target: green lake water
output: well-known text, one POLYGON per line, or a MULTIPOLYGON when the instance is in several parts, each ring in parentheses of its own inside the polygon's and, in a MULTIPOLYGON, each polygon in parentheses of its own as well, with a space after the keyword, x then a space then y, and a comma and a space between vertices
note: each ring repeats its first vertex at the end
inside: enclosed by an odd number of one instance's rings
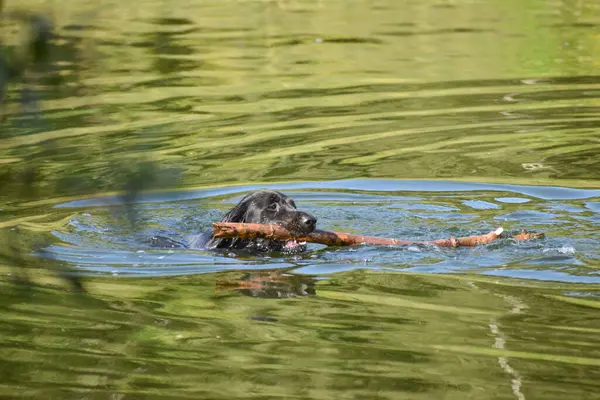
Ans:
MULTIPOLYGON (((504 399, 525 400, 600 399, 600 3, 591 0, 393 1, 280 0, 231 1, 63 2, 4 2, 5 16, 21 8, 51 16, 56 29, 47 65, 29 72, 22 83, 8 85, 0 125, 0 399, 504 399), (299 208, 316 216, 321 229, 404 239, 425 240, 485 233, 500 226, 510 233, 522 228, 547 234, 544 239, 522 242, 505 239, 474 248, 445 249, 429 246, 328 248, 312 244, 303 256, 226 254, 193 250, 151 248, 147 240, 156 234, 177 239, 206 230, 250 190, 273 188, 293 196, 299 208)), ((18 26, 8 18, 0 26, 5 50, 18 45, 18 26)))

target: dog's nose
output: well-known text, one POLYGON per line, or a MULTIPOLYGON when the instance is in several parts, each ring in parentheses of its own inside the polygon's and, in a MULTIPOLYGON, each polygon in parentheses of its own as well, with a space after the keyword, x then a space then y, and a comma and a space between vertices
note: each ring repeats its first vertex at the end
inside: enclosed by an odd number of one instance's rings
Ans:
POLYGON ((316 218, 309 214, 303 213, 303 214, 301 218, 301 223, 312 232, 315 228, 317 223, 317 219, 316 218))

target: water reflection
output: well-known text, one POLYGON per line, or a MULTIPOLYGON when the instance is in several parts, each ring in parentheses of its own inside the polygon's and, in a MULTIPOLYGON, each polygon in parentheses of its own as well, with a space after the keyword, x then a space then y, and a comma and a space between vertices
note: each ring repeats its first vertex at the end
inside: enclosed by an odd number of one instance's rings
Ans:
POLYGON ((426 398, 454 393, 459 397, 491 388, 509 398, 515 386, 510 382, 519 378, 521 393, 541 392, 554 399, 564 389, 581 396, 597 387, 596 360, 593 352, 597 321, 589 319, 590 300, 564 296, 564 290, 578 290, 564 286, 545 289, 543 293, 518 285, 500 285, 476 279, 353 271, 315 282, 318 294, 270 301, 215 292, 215 282, 241 276, 237 272, 168 280, 97 280, 90 286, 91 298, 54 289, 32 287, 26 303, 17 287, 2 282, 5 323, 4 381, 7 386, 28 384, 33 395, 71 396, 84 390, 90 396, 129 395, 160 396, 167 390, 174 396, 198 395, 219 398, 248 397, 248 386, 256 396, 305 392, 307 397, 331 396, 347 392, 365 396, 381 395, 426 398), (577 382, 558 376, 559 372, 576 374, 577 382), (556 376, 552 383, 536 376, 556 376), (271 383, 278 378, 277 389, 271 383), (68 386, 56 382, 70 382, 68 386))
POLYGON ((271 270, 269 271, 259 271, 246 273, 238 279, 217 281, 216 286, 217 292, 230 291, 236 291, 247 296, 263 298, 288 298, 300 296, 316 295, 315 280, 309 276, 303 275, 290 274, 279 270, 271 270))
MULTIPOLYGON (((3 100, 0 152, 1 313, 0 397, 69 398, 349 398, 364 399, 497 398, 532 399, 593 398, 598 391, 598 197, 598 96, 597 6, 594 1, 464 2, 381 1, 333 2, 305 0, 258 2, 151 1, 141 6, 126 2, 65 2, 54 12, 56 30, 46 71, 34 70, 21 85, 7 87, 0 69, 3 100), (200 251, 153 250, 146 241, 156 234, 176 238, 203 230, 246 191, 265 186, 289 192, 319 219, 322 228, 385 236, 422 239, 477 233, 502 225, 509 231, 523 227, 546 232, 547 239, 519 244, 507 240, 471 249, 443 249, 421 246, 397 248, 363 247, 336 249, 314 246, 304 257, 236 257, 200 251)), ((15 28, 2 19, 2 60, 15 53, 9 42, 15 28)), ((4 1, 4 11, 31 5, 4 1)))
POLYGON ((597 15, 589 2, 577 3, 565 0, 549 7, 543 2, 507 8, 495 1, 483 8, 470 4, 389 3, 377 5, 361 2, 349 8, 316 2, 225 4, 189 4, 183 0, 170 8, 158 1, 148 3, 145 11, 112 13, 109 8, 92 3, 68 7, 58 21, 53 63, 65 83, 55 88, 40 88, 44 104, 44 123, 50 127, 35 130, 31 116, 12 113, 2 130, 21 137, 2 142, 2 158, 18 165, 25 152, 45 161, 44 197, 71 190, 73 194, 118 189, 117 178, 111 175, 112 163, 144 156, 159 160, 162 168, 186 171, 178 185, 209 185, 255 181, 325 180, 361 177, 396 178, 458 178, 482 181, 562 183, 567 186, 591 185, 589 180, 597 178, 594 137, 598 94, 593 35, 597 15), (38 144, 51 144, 56 151, 40 151, 38 144), (22 126, 28 126, 29 134, 23 137, 22 126), (398 37, 388 32, 406 32, 398 37))

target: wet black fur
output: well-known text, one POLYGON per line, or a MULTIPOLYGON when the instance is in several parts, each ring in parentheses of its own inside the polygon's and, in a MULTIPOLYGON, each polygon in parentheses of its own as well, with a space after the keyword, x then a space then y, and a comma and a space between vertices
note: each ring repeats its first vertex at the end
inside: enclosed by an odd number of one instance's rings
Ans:
MULTIPOLYGON (((222 217, 221 222, 231 222, 273 224, 281 225, 294 234, 300 236, 310 233, 315 229, 317 220, 314 216, 302 211, 297 210, 295 203, 292 198, 279 192, 271 191, 258 191, 244 197, 239 204, 222 217)), ((212 236, 205 246, 210 249, 219 248, 253 250, 264 252, 284 251, 285 242, 276 240, 264 239, 246 239, 234 238, 226 239, 216 238, 212 236)), ((305 250, 306 246, 300 246, 293 252, 300 252, 305 250)))
MULTIPOLYGON (((311 233, 315 228, 318 219, 308 213, 298 210, 292 198, 276 191, 258 191, 247 195, 232 209, 222 217, 221 222, 259 223, 266 224, 279 224, 294 234, 300 236, 311 233)), ((285 241, 266 239, 214 238, 212 231, 199 235, 187 237, 189 248, 244 250, 258 252, 274 252, 299 253, 306 250, 306 245, 287 246, 285 241)))

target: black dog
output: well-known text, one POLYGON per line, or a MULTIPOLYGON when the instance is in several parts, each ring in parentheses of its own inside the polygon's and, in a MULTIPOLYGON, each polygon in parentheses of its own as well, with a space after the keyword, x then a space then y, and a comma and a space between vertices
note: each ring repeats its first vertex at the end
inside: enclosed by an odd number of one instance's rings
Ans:
MULTIPOLYGON (((297 210, 295 203, 291 198, 279 192, 271 191, 258 191, 245 196, 240 202, 222 218, 221 222, 259 223, 266 224, 277 224, 284 227, 295 235, 301 236, 313 232, 316 226, 317 219, 308 213, 297 210)), ((225 238, 215 238, 210 231, 203 234, 186 237, 189 248, 208 249, 222 249, 243 250, 259 252, 281 252, 289 254, 296 254, 306 251, 306 242, 299 242, 295 240, 285 241, 259 238, 255 239, 225 238)))

